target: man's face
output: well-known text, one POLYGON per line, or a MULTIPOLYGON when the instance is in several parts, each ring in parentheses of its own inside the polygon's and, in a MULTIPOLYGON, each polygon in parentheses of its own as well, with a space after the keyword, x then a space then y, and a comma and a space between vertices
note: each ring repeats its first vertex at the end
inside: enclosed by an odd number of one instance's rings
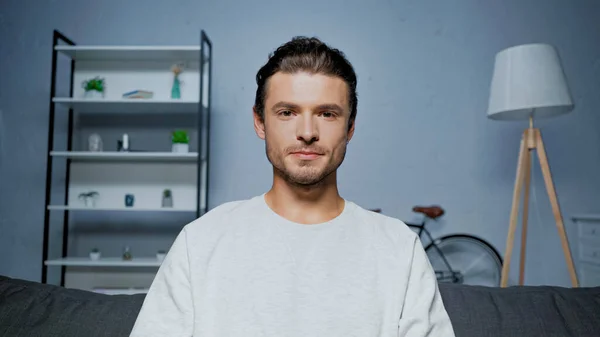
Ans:
POLYGON ((348 88, 345 82, 337 77, 300 72, 292 74, 277 73, 270 78, 267 86, 263 124, 255 112, 255 129, 259 137, 265 140, 267 157, 271 163, 284 179, 292 183, 302 185, 315 185, 337 170, 344 158, 347 144, 353 134, 354 126, 349 130, 350 111, 348 101, 348 88))

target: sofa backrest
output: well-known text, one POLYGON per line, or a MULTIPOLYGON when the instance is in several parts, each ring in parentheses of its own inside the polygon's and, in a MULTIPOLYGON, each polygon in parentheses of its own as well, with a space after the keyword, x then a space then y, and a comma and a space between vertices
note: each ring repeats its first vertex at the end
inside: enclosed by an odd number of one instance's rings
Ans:
POLYGON ((549 336, 562 336, 595 337, 600 336, 600 288, 568 288, 544 286, 518 286, 503 288, 496 288, 446 284, 440 283, 440 291, 447 311, 452 321, 457 337, 466 336, 486 337, 491 336, 521 336, 526 337, 549 336))
POLYGON ((0 276, 0 336, 53 336, 70 337, 129 336, 144 299, 144 295, 107 295, 72 289, 67 289, 60 287, 4 277, 0 276))
MULTIPOLYGON (((457 337, 521 336, 525 337, 550 336, 566 336, 595 337, 600 336, 600 288, 527 287, 493 288, 446 284, 442 283, 439 287, 457 337)), ((106 295, 8 278, 0 276, 0 336, 59 336, 64 337, 129 336, 145 295, 106 295)))

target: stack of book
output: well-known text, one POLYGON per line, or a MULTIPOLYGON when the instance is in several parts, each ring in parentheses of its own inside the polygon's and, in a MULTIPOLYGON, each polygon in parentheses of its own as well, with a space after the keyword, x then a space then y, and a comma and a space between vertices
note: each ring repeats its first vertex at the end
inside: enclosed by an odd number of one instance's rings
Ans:
POLYGON ((133 90, 135 91, 128 92, 124 94, 123 93, 123 98, 128 98, 132 99, 136 98, 149 99, 153 97, 153 92, 149 91, 141 90, 133 90))

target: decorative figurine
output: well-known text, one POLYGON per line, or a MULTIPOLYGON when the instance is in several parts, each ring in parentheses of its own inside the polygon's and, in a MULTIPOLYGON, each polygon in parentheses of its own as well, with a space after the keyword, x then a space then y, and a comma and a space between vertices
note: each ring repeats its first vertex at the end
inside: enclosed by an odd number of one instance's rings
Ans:
POLYGON ((95 78, 82 82, 82 86, 84 89, 84 98, 99 99, 104 98, 105 94, 105 79, 99 77, 95 77, 95 78))
POLYGON ((101 255, 101 253, 98 248, 94 248, 89 252, 90 259, 96 261, 100 259, 101 255))
POLYGON ((78 195, 79 199, 84 201, 84 204, 86 207, 92 205, 90 206, 95 207, 96 198, 99 196, 99 193, 95 191, 92 191, 88 192, 83 192, 78 195), (91 202, 88 201, 92 200, 91 201, 91 202))
POLYGON ((134 203, 135 198, 133 194, 126 194, 125 197, 125 206, 127 207, 131 207, 135 204, 134 203))
POLYGON ((122 138, 123 139, 118 141, 118 151, 121 152, 126 152, 130 151, 130 142, 128 134, 123 134, 122 138))
POLYGON ((172 132, 172 152, 179 153, 185 153, 189 152, 189 138, 187 132, 183 130, 177 130, 172 132))
POLYGON ((172 193, 170 189, 165 189, 163 192, 162 203, 162 207, 173 207, 173 202, 172 193))
POLYGON ((92 152, 99 152, 103 151, 103 143, 101 138, 98 134, 94 133, 95 134, 91 134, 88 138, 88 150, 92 152))
POLYGON ((174 99, 180 99, 181 97, 180 85, 181 81, 180 82, 179 76, 183 70, 183 64, 179 63, 172 66, 171 71, 173 72, 174 76, 172 88, 171 93, 171 98, 174 99))

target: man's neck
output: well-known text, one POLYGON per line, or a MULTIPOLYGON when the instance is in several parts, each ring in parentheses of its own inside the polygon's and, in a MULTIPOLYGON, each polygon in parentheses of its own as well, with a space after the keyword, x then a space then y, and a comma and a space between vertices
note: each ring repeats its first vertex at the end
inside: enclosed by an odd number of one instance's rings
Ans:
POLYGON ((303 224, 316 224, 328 221, 340 215, 345 206, 345 202, 338 192, 336 176, 334 172, 318 185, 314 186, 300 186, 289 183, 275 174, 272 187, 265 195, 265 202, 274 212, 291 221, 303 224))

